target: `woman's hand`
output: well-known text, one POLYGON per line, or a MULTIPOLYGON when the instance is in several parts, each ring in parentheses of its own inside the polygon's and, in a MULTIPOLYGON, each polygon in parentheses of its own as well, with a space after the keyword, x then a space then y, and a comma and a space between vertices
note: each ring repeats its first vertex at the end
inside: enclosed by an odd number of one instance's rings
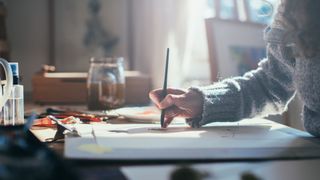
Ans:
POLYGON ((203 99, 202 95, 198 92, 191 90, 184 90, 180 89, 168 88, 167 91, 167 95, 162 101, 162 89, 157 89, 150 92, 149 95, 150 99, 154 102, 159 109, 166 109, 164 127, 167 127, 175 117, 193 118, 196 117, 200 116, 202 114, 203 104, 203 99))

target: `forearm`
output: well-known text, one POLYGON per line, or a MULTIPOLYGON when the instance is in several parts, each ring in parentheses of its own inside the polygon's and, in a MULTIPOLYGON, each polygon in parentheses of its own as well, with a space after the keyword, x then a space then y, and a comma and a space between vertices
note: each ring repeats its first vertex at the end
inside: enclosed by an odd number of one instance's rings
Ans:
POLYGON ((256 116, 265 116, 271 114, 281 113, 285 108, 290 99, 294 95, 295 90, 292 84, 292 73, 290 68, 270 55, 268 60, 265 60, 261 62, 258 69, 247 73, 244 76, 225 80, 206 87, 194 87, 190 89, 197 91, 203 95, 204 102, 203 107, 203 112, 201 117, 191 121, 193 126, 201 126, 208 123, 217 121, 222 122, 229 122, 256 116))

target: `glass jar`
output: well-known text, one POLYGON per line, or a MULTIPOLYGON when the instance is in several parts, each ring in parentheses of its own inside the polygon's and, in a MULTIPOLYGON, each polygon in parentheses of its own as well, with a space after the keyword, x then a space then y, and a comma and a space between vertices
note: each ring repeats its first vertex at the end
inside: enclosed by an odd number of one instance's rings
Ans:
POLYGON ((91 58, 90 63, 90 68, 88 74, 87 84, 88 94, 88 110, 105 110, 112 109, 120 107, 124 104, 125 100, 125 78, 124 71, 123 58, 119 57, 117 58, 91 58))

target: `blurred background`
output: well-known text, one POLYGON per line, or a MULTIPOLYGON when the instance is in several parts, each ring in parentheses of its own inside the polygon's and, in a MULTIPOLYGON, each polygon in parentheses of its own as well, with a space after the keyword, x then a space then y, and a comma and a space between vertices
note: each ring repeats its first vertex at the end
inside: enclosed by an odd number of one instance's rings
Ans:
MULTIPOLYGON (((188 87, 192 85, 203 85, 211 83, 219 79, 232 76, 241 75, 244 71, 254 68, 251 61, 247 62, 247 57, 256 58, 255 64, 265 56, 265 51, 260 49, 265 45, 257 40, 261 45, 251 47, 247 44, 231 44, 227 51, 219 50, 220 45, 229 40, 236 39, 240 36, 249 42, 256 37, 247 37, 242 35, 247 27, 254 27, 258 30, 257 37, 263 38, 263 30, 271 21, 277 7, 279 0, 268 0, 269 4, 262 0, 29 0, 25 1, 17 0, 1 0, 1 14, 0 51, 5 52, 1 55, 11 60, 19 62, 25 88, 26 96, 31 96, 32 90, 32 78, 35 73, 39 72, 44 64, 55 66, 57 71, 66 72, 88 72, 90 57, 118 56, 125 57, 125 70, 135 70, 147 75, 151 78, 152 88, 161 88, 166 47, 171 49, 169 76, 169 85, 177 87, 188 87), (227 57, 237 63, 223 65, 219 61, 225 62, 223 57, 227 57), (228 26, 234 31, 228 33, 228 26), (211 26, 217 26, 220 30, 212 28, 211 26), (236 25, 242 26, 232 29, 236 25), (235 70, 228 72, 228 68, 235 70), (215 21, 221 24, 215 25, 215 21), (237 59, 243 59, 242 63, 237 59)), ((301 128, 299 109, 299 101, 295 100, 286 118, 279 120, 294 127, 301 128)))

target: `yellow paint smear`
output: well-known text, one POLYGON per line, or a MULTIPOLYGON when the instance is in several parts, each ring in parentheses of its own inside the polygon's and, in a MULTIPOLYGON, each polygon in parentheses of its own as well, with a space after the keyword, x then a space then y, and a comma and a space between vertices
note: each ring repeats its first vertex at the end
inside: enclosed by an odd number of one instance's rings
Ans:
POLYGON ((96 144, 83 144, 79 146, 78 145, 78 149, 82 151, 91 153, 96 154, 101 154, 111 152, 112 150, 111 148, 103 147, 96 144))

